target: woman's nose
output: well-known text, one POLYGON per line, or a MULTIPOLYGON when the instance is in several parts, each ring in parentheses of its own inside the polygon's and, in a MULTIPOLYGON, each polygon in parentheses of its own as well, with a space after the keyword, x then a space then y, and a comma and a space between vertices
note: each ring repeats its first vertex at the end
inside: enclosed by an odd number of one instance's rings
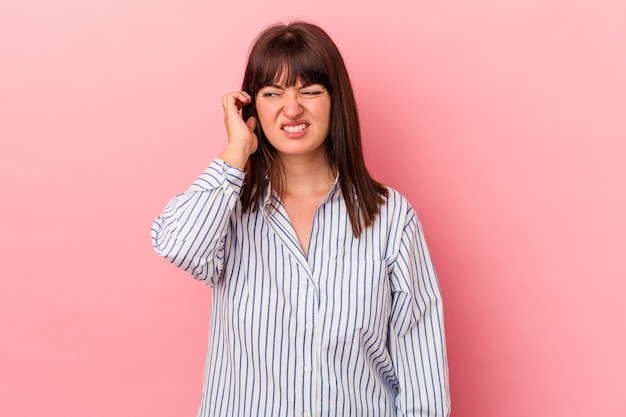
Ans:
POLYGON ((293 91, 285 94, 285 99, 283 107, 283 114, 288 117, 292 118, 302 113, 302 107, 299 101, 299 96, 298 92, 293 91))

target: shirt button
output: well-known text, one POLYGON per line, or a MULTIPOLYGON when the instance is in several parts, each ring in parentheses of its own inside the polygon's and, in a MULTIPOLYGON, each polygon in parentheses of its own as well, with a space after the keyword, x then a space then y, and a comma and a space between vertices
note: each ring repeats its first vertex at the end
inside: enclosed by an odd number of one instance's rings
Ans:
POLYGON ((304 371, 309 372, 313 369, 311 367, 310 365, 306 365, 304 368, 304 371))
POLYGON ((305 326, 307 330, 312 330, 313 328, 313 324, 311 323, 307 323, 305 326))

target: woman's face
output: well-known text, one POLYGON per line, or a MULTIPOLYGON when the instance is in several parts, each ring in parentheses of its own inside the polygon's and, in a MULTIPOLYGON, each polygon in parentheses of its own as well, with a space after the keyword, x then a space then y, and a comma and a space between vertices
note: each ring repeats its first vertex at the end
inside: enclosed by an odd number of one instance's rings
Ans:
POLYGON ((324 151, 324 143, 328 135, 330 120, 331 100, 329 92, 321 84, 305 85, 298 84, 294 87, 283 87, 278 85, 266 86, 259 91, 256 97, 256 109, 259 121, 268 140, 281 156, 317 156, 324 151))

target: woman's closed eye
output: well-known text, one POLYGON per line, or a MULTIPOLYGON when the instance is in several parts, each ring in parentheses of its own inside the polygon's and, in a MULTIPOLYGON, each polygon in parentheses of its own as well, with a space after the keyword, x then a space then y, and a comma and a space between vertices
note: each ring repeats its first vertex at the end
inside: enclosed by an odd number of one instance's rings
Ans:
POLYGON ((325 88, 318 88, 320 89, 315 88, 317 89, 306 89, 301 91, 300 94, 304 97, 309 98, 313 98, 321 95, 325 92, 325 88))

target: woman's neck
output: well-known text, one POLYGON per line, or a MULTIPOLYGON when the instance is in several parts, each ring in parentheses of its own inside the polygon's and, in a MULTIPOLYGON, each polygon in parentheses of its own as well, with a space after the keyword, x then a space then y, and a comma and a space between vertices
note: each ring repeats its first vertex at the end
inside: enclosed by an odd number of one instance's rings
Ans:
POLYGON ((325 155, 321 155, 314 158, 303 158, 285 157, 281 158, 282 164, 284 169, 285 179, 283 194, 295 197, 302 196, 308 196, 321 193, 325 194, 330 190, 335 179, 335 175, 325 155))

